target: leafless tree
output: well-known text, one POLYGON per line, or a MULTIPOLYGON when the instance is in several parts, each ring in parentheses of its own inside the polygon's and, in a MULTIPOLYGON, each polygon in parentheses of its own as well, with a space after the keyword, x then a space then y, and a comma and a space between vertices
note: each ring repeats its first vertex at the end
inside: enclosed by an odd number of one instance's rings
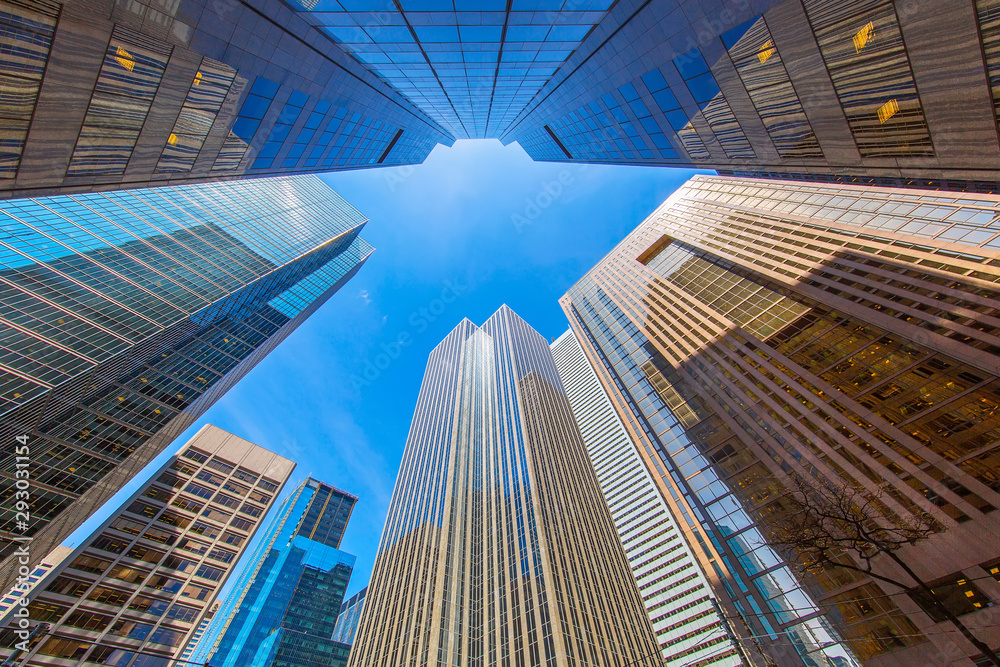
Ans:
POLYGON ((944 529, 929 512, 900 517, 886 507, 877 494, 845 484, 827 486, 816 479, 810 484, 800 481, 790 495, 792 501, 790 511, 769 528, 769 533, 777 550, 797 555, 796 567, 803 571, 836 568, 857 572, 909 592, 915 583, 925 601, 956 628, 996 667, 1000 667, 1000 659, 986 643, 979 640, 935 595, 931 588, 913 571, 897 552, 904 546, 915 544, 944 529), (873 563, 880 555, 890 559, 912 580, 911 584, 873 571, 873 563))

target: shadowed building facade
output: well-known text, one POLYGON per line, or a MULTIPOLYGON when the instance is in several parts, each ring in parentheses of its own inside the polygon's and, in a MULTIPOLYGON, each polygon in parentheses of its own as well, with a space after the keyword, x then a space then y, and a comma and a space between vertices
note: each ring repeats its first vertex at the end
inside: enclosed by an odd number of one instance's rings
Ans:
POLYGON ((31 535, 33 564, 61 541, 186 428, 354 275, 373 249, 358 235, 367 220, 317 177, 301 176, 0 202, 0 305, 0 379, 0 459, 0 553, 4 558, 0 578, 6 588, 13 581, 15 538, 31 535), (31 484, 28 520, 17 516, 15 437, 28 435, 31 484))
POLYGON ((545 340, 505 305, 480 327, 464 319, 430 355, 349 664, 353 667, 392 667, 412 663, 462 666, 565 665, 659 665, 659 651, 545 340))
POLYGON ((745 648, 733 640, 731 629, 714 599, 709 582, 687 544, 689 536, 680 531, 668 505, 659 492, 574 334, 568 331, 550 345, 554 360, 606 501, 661 649, 664 667, 685 667, 696 664, 706 667, 733 667, 745 664, 745 648))
POLYGON ((351 647, 332 638, 356 558, 339 550, 344 531, 357 498, 349 493, 308 477, 283 503, 226 601, 214 617, 192 657, 193 662, 220 667, 344 666, 351 647))
MULTIPOLYGON (((934 611, 930 615, 904 591, 838 567, 795 578, 767 543, 768 527, 793 508, 786 495, 797 478, 811 484, 847 484, 880 497, 887 512, 900 516, 929 512, 941 531, 899 554, 981 640, 997 646, 1000 479, 1000 397, 997 360, 1000 265, 1000 197, 698 176, 682 187, 567 293, 561 301, 573 328, 666 499, 675 499, 681 525, 730 613, 752 627, 770 653, 790 665, 798 653, 811 657, 806 634, 823 623, 866 665, 944 664, 979 653, 934 611)), ((874 571, 908 582, 908 576, 876 558, 874 571)))
POLYGON ((0 77, 5 89, 0 105, 0 196, 26 196, 220 180, 422 162, 436 143, 451 144, 451 135, 341 50, 323 33, 295 16, 280 0, 131 0, 123 3, 110 0, 5 0, 0 3, 0 77))
POLYGON ((495 138, 520 144, 536 160, 695 166, 740 174, 934 188, 996 190, 1000 177, 1000 0, 842 0, 765 0, 691 3, 680 0, 400 0, 287 0, 77 0, 3 0, 0 10, 6 48, 0 56, 0 74, 6 87, 0 110, 0 196, 101 190, 171 182, 195 182, 421 162, 434 146, 463 138, 495 138))
POLYGON ((34 591, 28 608, 32 625, 49 624, 29 642, 28 652, 12 652, 12 630, 3 630, 3 655, 13 657, 17 664, 55 667, 71 664, 113 665, 117 667, 166 667, 179 659, 290 475, 295 463, 216 427, 205 424, 185 446, 49 575, 43 591, 34 591))
POLYGON ((918 187, 996 191, 1000 177, 1000 114, 1000 3, 995 0, 928 0, 921 2, 882 0, 802 0, 700 3, 619 1, 502 134, 503 142, 517 141, 537 160, 696 166, 744 175, 918 187))

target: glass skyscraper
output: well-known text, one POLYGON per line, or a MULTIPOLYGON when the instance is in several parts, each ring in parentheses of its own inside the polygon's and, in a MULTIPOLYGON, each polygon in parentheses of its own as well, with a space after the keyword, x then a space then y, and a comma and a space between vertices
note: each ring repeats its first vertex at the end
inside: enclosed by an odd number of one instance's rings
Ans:
POLYGON ((112 4, 96 0, 1 0, 0 9, 0 75, 6 92, 0 102, 0 196, 28 196, 221 180, 422 162, 436 143, 452 144, 452 135, 336 46, 327 35, 297 18, 281 0, 246 3, 235 0, 134 0, 112 4))
POLYGON ((0 348, 0 448, 4 473, 0 478, 0 553, 5 558, 0 583, 9 588, 16 563, 11 557, 18 536, 32 536, 32 564, 57 545, 353 276, 373 249, 358 235, 367 220, 315 176, 303 176, 0 202, 0 302, 2 309, 0 348), (20 524, 17 515, 15 437, 29 435, 31 474, 30 520, 20 524))
POLYGON ((691 533, 682 533, 600 383, 583 350, 570 330, 551 343, 553 357, 588 453, 630 564, 662 652, 664 667, 686 667, 692 664, 719 667, 733 667, 745 664, 741 652, 745 648, 733 640, 730 627, 717 605, 709 582, 686 542, 694 537, 691 533))
POLYGON ((285 500, 229 596, 217 612, 192 656, 194 662, 219 667, 344 667, 351 646, 332 638, 356 557, 338 550, 344 531, 357 497, 310 477, 302 482, 289 498, 285 500))
POLYGON ((22 665, 58 667, 69 663, 134 667, 166 667, 178 660, 276 499, 296 464, 213 425, 206 425, 162 467, 44 580, 44 590, 32 592, 29 606, 30 629, 46 624, 28 643, 27 652, 11 649, 25 639, 14 634, 18 618, 12 615, 0 636, 3 655, 22 665))
MULTIPOLYGON (((1000 531, 996 510, 1000 501, 1000 371, 997 366, 1000 295, 1000 199, 996 196, 699 176, 684 185, 568 292, 561 303, 662 493, 673 504, 703 566, 723 583, 720 590, 771 654, 798 652, 806 663, 845 661, 843 645, 858 659, 883 664, 938 664, 978 653, 932 610, 930 615, 907 592, 852 571, 832 567, 795 578, 768 543, 768 528, 794 507, 786 496, 795 479, 811 485, 844 484, 879 497, 887 517, 928 513, 939 532, 901 553, 950 609, 988 645, 1000 643, 991 608, 999 601, 1000 531)), ((908 576, 876 558, 875 569, 908 582, 908 576)))
POLYGON ((572 414, 546 341, 505 305, 479 327, 464 319, 430 355, 349 664, 353 667, 395 667, 412 663, 458 666, 612 665, 649 666, 660 664, 658 647, 572 414))
POLYGON ((417 163, 436 145, 470 137, 516 141, 536 160, 709 167, 737 174, 934 188, 997 190, 1000 173, 1000 0, 922 0, 920 12, 882 0, 771 0, 707 5, 683 0, 348 0, 201 0, 105 2, 98 0, 2 0, 0 74, 9 92, 0 102, 0 196, 45 194, 417 163), (940 34, 949 35, 946 58, 938 47, 940 34))
POLYGON ((361 614, 367 593, 367 586, 347 600, 342 603, 336 626, 334 631, 333 640, 347 644, 353 644, 359 623, 361 614))

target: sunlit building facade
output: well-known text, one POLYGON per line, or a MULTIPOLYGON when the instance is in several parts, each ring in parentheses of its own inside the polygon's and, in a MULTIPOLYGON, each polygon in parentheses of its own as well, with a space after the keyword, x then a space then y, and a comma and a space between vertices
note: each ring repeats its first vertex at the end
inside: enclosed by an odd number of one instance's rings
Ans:
POLYGON ((284 501, 228 597, 218 611, 192 656, 193 662, 218 667, 344 667, 351 646, 332 638, 353 569, 356 557, 339 550, 344 531, 357 498, 351 494, 309 477, 284 501))
POLYGON ((394 667, 413 663, 457 666, 618 665, 652 666, 660 664, 659 651, 545 340, 505 305, 479 328, 465 319, 431 352, 350 659, 350 667, 394 667))
POLYGON ((11 650, 19 641, 7 624, 0 653, 23 665, 36 667, 80 664, 149 667, 175 664, 256 532, 296 464, 210 424, 205 426, 80 546, 54 570, 42 591, 34 591, 28 608, 32 625, 48 624, 32 638, 27 652, 11 650))
POLYGON ((0 74, 6 91, 0 113, 0 196, 29 196, 358 168, 420 163, 437 143, 452 144, 445 130, 345 53, 318 29, 292 17, 292 12, 279 0, 245 3, 234 0, 135 1, 112 3, 95 0, 4 0, 0 5, 4 49, 0 53, 0 74))
POLYGON ((0 468, 0 582, 9 587, 17 564, 10 556, 20 536, 32 536, 32 566, 108 499, 354 275, 373 249, 358 235, 367 219, 314 175, 19 200, 0 202, 0 221, 4 234, 0 259, 0 302, 4 303, 0 368, 0 468), (28 436, 32 488, 27 519, 17 516, 17 436, 28 436))
MULTIPOLYGON (((771 655, 815 661, 823 653, 831 665, 848 659, 845 649, 867 665, 940 664, 979 653, 934 611, 929 614, 905 592, 839 567, 796 578, 767 542, 768 528, 791 507, 785 497, 793 482, 849 484, 877 495, 894 514, 929 512, 941 530, 900 554, 982 641, 997 645, 1000 546, 998 435, 1000 431, 1000 380, 996 363, 1000 271, 1000 197, 700 176, 685 184, 566 294, 561 305, 666 500, 675 503, 683 530, 696 536, 692 549, 719 586, 720 601, 755 633, 771 655)), ((907 575, 876 559, 876 568, 905 582, 907 575)))
POLYGON ((720 667, 744 665, 744 647, 734 640, 731 627, 714 598, 712 587, 687 544, 691 536, 681 532, 665 500, 659 492, 581 347, 571 331, 567 331, 550 345, 556 366, 621 541, 659 644, 665 667, 686 667, 692 664, 720 667))

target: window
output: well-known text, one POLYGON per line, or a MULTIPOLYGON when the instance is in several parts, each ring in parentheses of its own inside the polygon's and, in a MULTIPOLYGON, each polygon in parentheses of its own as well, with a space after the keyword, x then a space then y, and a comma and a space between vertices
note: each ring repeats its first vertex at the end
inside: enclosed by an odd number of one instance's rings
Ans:
POLYGON ((933 593, 933 600, 923 591, 918 588, 911 589, 908 593, 935 622, 942 622, 948 620, 938 605, 942 605, 956 616, 971 613, 984 608, 993 606, 993 602, 986 597, 979 588, 963 575, 959 574, 940 579, 928 584, 933 593))
POLYGON ((0 67, 0 85, 4 90, 4 103, 0 108, 0 178, 14 178, 16 173, 49 54, 60 6, 53 2, 35 0, 24 5, 5 3, 0 7, 0 29, 4 35, 5 51, 0 67))
POLYGON ((220 581, 225 575, 225 570, 206 565, 202 565, 197 571, 196 574, 201 577, 214 581, 220 581))
POLYGON ((49 638, 42 646, 38 652, 42 654, 66 659, 79 661, 90 647, 89 643, 72 640, 57 638, 49 638))
POLYGON ((197 617, 200 612, 200 609, 184 606, 179 604, 175 604, 167 615, 168 618, 184 622, 193 622, 197 617))
MULTIPOLYGON (((191 170, 198 156, 203 143, 216 120, 216 116, 228 94, 236 73, 231 67, 208 58, 204 58, 191 84, 186 98, 156 168, 156 172, 187 172, 191 170)), ((199 460, 194 456, 206 456, 196 451, 190 459, 199 460)))
POLYGON ((123 174, 131 155, 164 72, 171 50, 171 46, 116 26, 109 45, 67 173, 68 176, 111 174, 123 174))

